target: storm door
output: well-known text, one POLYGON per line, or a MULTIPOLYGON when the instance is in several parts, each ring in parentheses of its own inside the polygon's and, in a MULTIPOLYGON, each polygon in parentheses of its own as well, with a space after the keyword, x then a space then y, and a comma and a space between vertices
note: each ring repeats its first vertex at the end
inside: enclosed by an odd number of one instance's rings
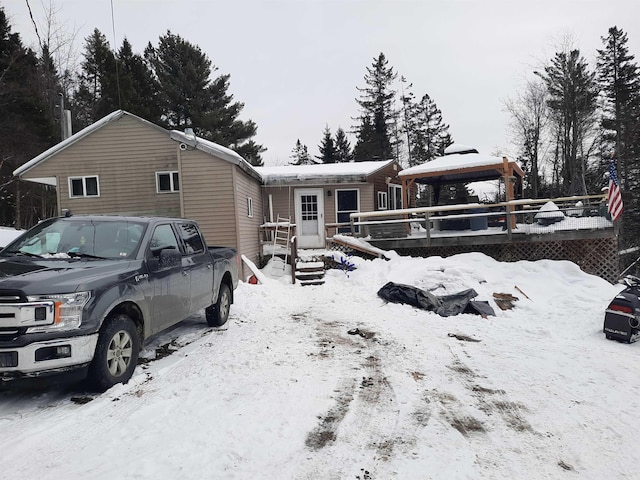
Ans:
POLYGON ((324 213, 323 189, 300 189, 295 191, 296 233, 298 248, 325 248, 324 213))

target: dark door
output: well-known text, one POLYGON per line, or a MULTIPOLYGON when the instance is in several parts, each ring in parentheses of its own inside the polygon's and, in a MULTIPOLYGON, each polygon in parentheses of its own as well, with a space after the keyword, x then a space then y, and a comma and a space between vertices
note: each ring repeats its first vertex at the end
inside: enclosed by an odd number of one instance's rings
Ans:
POLYGON ((191 289, 191 313, 195 313, 211 305, 213 294, 213 262, 211 256, 206 247, 198 228, 195 224, 188 222, 182 222, 178 229, 184 245, 185 251, 183 266, 189 273, 191 289))
POLYGON ((150 248, 147 254, 150 259, 150 279, 153 285, 154 296, 151 300, 153 316, 152 323, 152 332, 156 332, 182 320, 190 314, 191 303, 190 298, 190 283, 188 271, 182 268, 185 261, 185 255, 181 255, 181 261, 167 264, 160 263, 160 252, 164 249, 173 249, 177 252, 181 252, 180 245, 171 223, 156 225, 150 243, 150 248))

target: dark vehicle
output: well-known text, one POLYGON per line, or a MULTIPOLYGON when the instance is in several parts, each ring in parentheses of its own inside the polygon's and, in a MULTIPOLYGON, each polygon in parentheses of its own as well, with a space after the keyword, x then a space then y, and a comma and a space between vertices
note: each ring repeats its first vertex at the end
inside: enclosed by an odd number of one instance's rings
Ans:
POLYGON ((640 337, 640 278, 632 275, 628 275, 623 278, 622 283, 626 285, 625 289, 616 296, 610 303, 605 311, 605 317, 603 331, 607 339, 617 340, 622 342, 629 343, 637 341, 640 337))
POLYGON ((117 383, 126 383, 132 375, 144 340, 203 310, 209 326, 222 326, 227 320, 234 290, 238 282, 236 250, 223 247, 207 247, 196 223, 186 219, 147 217, 93 216, 50 218, 30 229, 0 251, 0 381, 65 373, 88 378, 97 390, 104 390, 117 383))

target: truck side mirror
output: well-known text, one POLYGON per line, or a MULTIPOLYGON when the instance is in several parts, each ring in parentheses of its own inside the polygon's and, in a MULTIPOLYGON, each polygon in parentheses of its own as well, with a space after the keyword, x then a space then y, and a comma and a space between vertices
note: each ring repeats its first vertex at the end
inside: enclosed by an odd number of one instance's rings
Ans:
POLYGON ((182 256, 181 252, 173 248, 165 248, 160 251, 160 256, 159 267, 164 268, 174 267, 180 265, 182 256))

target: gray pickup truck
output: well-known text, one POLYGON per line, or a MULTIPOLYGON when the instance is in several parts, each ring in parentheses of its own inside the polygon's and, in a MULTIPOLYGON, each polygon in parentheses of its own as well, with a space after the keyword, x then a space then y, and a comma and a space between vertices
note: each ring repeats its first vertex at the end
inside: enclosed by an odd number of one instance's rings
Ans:
POLYGON ((15 379, 66 373, 88 378, 96 389, 105 390, 117 383, 127 383, 136 366, 140 349, 146 339, 203 310, 209 326, 222 326, 227 320, 238 280, 237 254, 233 248, 207 247, 197 224, 189 220, 173 218, 105 216, 72 216, 48 219, 30 229, 0 251, 0 384, 15 379))

